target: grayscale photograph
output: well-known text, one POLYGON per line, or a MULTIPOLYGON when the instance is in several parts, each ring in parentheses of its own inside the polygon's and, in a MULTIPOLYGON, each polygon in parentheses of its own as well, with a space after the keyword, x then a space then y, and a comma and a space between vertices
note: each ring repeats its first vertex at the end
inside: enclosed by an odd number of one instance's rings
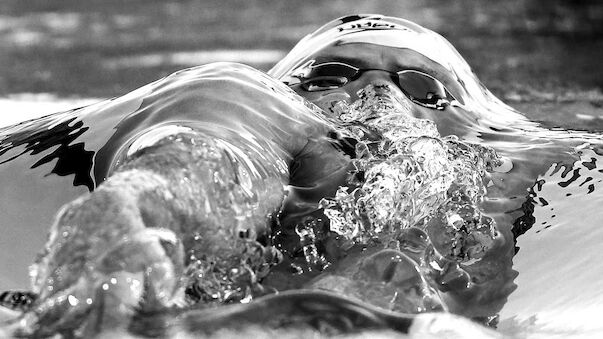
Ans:
POLYGON ((0 338, 517 338, 603 338, 603 45, 603 2, 595 0, 437 0, 327 1, 305 0, 0 0, 0 338))

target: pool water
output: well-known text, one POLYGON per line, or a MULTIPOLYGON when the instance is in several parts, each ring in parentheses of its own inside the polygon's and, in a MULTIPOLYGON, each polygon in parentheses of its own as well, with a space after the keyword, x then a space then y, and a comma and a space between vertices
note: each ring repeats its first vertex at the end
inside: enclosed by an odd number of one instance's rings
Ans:
MULTIPOLYGON (((603 331, 594 317, 603 310, 600 251, 603 192, 603 142, 600 134, 541 127, 493 98, 488 115, 469 120, 459 111, 452 110, 456 138, 444 133, 433 122, 408 115, 407 102, 384 89, 367 87, 357 103, 340 103, 332 112, 324 112, 298 97, 284 85, 246 66, 217 64, 186 70, 118 98, 0 129, 0 168, 3 210, 1 224, 8 225, 0 247, 4 258, 16 258, 1 263, 0 289, 28 289, 26 270, 46 241, 47 230, 58 208, 86 192, 119 189, 119 180, 128 181, 128 170, 147 152, 164 147, 169 151, 187 150, 208 136, 220 142, 205 146, 218 162, 210 174, 222 179, 200 182, 214 186, 217 195, 236 192, 234 219, 222 210, 224 220, 258 220, 253 206, 266 202, 257 197, 284 189, 287 161, 296 161, 297 170, 290 180, 287 197, 269 233, 249 236, 255 248, 278 250, 274 262, 261 261, 235 268, 251 270, 251 278, 231 282, 233 275, 219 272, 212 278, 228 282, 211 291, 198 279, 188 287, 190 308, 164 309, 134 313, 125 326, 134 333, 152 335, 177 332, 209 334, 244 324, 277 329, 291 327, 323 333, 352 333, 369 329, 409 332, 417 313, 446 310, 494 327, 507 335, 562 336, 593 335, 603 331), (208 308, 203 304, 190 304, 199 300, 238 305, 208 308), (273 143, 279 137, 275 130, 291 131, 289 142, 273 143), (225 105, 242 115, 230 116, 219 108, 225 105), (116 173, 115 185, 106 179, 116 173), (276 290, 282 291, 275 296, 262 297, 276 290), (314 136, 309 144, 303 134, 314 136), (254 120, 259 111, 265 119, 254 120)), ((35 292, 41 295, 36 311, 25 312, 24 323, 36 330, 54 327, 58 316, 65 328, 78 327, 86 316, 84 302, 97 306, 93 284, 78 278, 78 268, 93 261, 71 262, 80 249, 70 244, 93 240, 103 229, 90 226, 90 233, 80 234, 68 224, 58 225, 44 258, 37 258, 35 292)), ((109 301, 99 314, 108 318, 78 333, 124 325, 112 317, 109 301)), ((191 193, 181 189, 197 170, 193 161, 190 176, 167 178, 175 195, 191 193)), ((141 286, 142 277, 110 271, 106 281, 128 280, 126 287, 141 286)), ((485 336, 497 334, 454 317, 447 326, 461 326, 466 336, 477 328, 485 336)), ((236 251, 241 229, 231 230, 215 224, 236 251)), ((169 228, 165 233, 141 234, 143 242, 155 237, 185 236, 169 228)), ((209 259, 198 256, 183 263, 189 268, 209 259)), ((122 235, 128 240, 137 239, 128 229, 122 235)), ((192 195, 191 202, 198 203, 199 195, 192 195)), ((424 334, 437 330, 428 326, 424 334)))
POLYGON ((518 287, 501 311, 500 331, 512 333, 539 333, 544 336, 574 337, 578 336, 595 337, 603 331, 603 326, 592 317, 601 312, 603 285, 600 280, 603 269, 600 242, 603 237, 601 229, 603 214, 599 207, 603 198, 600 192, 603 180, 602 157, 587 147, 576 151, 581 157, 572 165, 553 163, 547 171, 540 175, 530 194, 533 225, 528 229, 522 230, 517 242, 520 249, 513 259, 514 268, 519 272, 516 282, 518 287))

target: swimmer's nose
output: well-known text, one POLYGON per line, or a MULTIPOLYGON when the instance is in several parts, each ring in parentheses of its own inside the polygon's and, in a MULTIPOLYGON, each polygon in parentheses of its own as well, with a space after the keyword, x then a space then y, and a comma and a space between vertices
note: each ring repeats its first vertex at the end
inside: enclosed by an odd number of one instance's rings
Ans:
POLYGON ((396 83, 394 82, 390 73, 386 71, 378 70, 370 70, 363 73, 356 79, 352 81, 348 84, 349 88, 348 90, 353 100, 358 99, 358 92, 369 85, 373 85, 377 93, 375 94, 384 94, 393 95, 400 98, 405 97, 403 93, 396 83))
MULTIPOLYGON (((327 113, 336 115, 335 109, 336 105, 340 102, 352 103, 360 99, 360 93, 370 87, 375 95, 387 100, 396 101, 404 107, 408 108, 412 107, 412 104, 393 79, 391 73, 383 70, 369 70, 362 73, 359 77, 352 80, 343 86, 334 90, 311 92, 304 92, 303 96, 307 98, 327 113)), ((408 109, 403 110, 408 112, 408 109)))

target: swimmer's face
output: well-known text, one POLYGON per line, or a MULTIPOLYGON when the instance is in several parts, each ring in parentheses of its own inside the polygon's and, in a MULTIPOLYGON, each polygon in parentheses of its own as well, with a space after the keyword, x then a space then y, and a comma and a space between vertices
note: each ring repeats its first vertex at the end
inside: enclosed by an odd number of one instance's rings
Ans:
POLYGON ((448 73, 445 69, 434 62, 411 50, 388 47, 367 43, 354 43, 344 45, 330 46, 318 52, 308 59, 304 66, 292 71, 286 78, 282 79, 299 94, 314 102, 321 102, 326 97, 338 96, 343 98, 355 100, 359 90, 370 84, 391 86, 397 93, 402 94, 409 100, 421 106, 433 109, 440 110, 451 104, 455 105, 462 104, 464 97, 464 91, 448 73))
POLYGON ((405 107, 410 107, 410 114, 415 117, 432 119, 437 122, 452 107, 462 107, 466 95, 464 90, 445 68, 412 50, 389 47, 368 43, 352 43, 348 44, 328 46, 311 56, 303 67, 296 69, 283 79, 293 90, 326 111, 330 110, 337 101, 353 102, 358 99, 358 92, 370 85, 377 87, 387 87, 397 100, 405 102, 405 107))

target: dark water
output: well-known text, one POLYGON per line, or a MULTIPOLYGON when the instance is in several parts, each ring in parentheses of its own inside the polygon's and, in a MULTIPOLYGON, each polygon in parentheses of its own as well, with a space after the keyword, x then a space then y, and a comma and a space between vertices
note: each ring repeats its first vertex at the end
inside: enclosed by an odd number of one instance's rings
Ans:
MULTIPOLYGON (((347 333, 370 329, 386 329, 414 333, 411 327, 425 317, 410 314, 443 309, 494 325, 498 321, 500 332, 512 335, 589 335, 602 331, 595 318, 602 308, 600 276, 603 272, 599 250, 603 171, 601 134, 542 128, 496 99, 480 85, 457 54, 442 54, 467 87, 461 104, 446 108, 447 116, 415 116, 406 97, 368 87, 357 100, 323 112, 300 98, 279 82, 243 65, 217 64, 183 71, 116 99, 4 128, 0 132, 0 166, 4 230, 1 244, 3 259, 1 289, 27 289, 26 267, 44 245, 48 229, 59 207, 88 191, 96 191, 91 197, 110 196, 126 185, 136 185, 190 199, 178 210, 193 232, 170 226, 144 228, 150 220, 161 219, 164 206, 170 214, 173 200, 152 193, 143 203, 157 211, 142 218, 142 227, 118 224, 111 208, 96 210, 88 219, 77 211, 94 199, 81 200, 55 224, 45 256, 37 261, 33 290, 41 296, 16 326, 45 333, 77 327, 90 310, 96 315, 79 334, 124 326, 136 333, 164 335, 173 330, 201 334, 258 323, 269 328, 295 328, 323 333, 347 333), (120 309, 120 302, 136 304, 150 283, 160 306, 182 303, 180 292, 211 304, 238 301, 244 304, 211 310, 120 309), (215 219, 185 219, 196 211, 195 207, 217 212, 215 219), (140 262, 130 262, 122 253, 139 250, 138 244, 148 244, 140 262), (208 260, 252 275, 207 270, 208 260), (275 289, 285 289, 319 288, 330 292, 297 291, 261 298, 275 289), (180 263, 177 255, 166 255, 165 245, 177 252, 179 242, 180 238, 188 256, 180 263), (121 271, 98 264, 111 257, 128 269, 121 271), (153 263, 147 276, 129 267, 148 263, 153 263), (284 259, 267 260, 268 249, 278 249, 284 259), (166 174, 164 179, 134 171, 142 169, 166 174), (218 283, 206 285, 202 278, 211 273, 218 283), (182 281, 177 273, 192 272, 192 280, 182 281), (272 212, 272 225, 259 221, 272 212), (201 186, 215 190, 204 198, 201 186), (152 272, 169 272, 154 281, 152 272), (240 233, 248 234, 249 242, 238 239, 240 233), (250 254, 250 248, 258 249, 263 255, 250 254), (409 206, 390 205, 401 200, 409 206), (155 250, 156 239, 164 248, 155 250), (358 191, 338 189, 345 185, 358 191)), ((462 328, 466 336, 474 327, 455 317, 446 326, 462 328)), ((483 337, 493 333, 477 328, 483 337)))

